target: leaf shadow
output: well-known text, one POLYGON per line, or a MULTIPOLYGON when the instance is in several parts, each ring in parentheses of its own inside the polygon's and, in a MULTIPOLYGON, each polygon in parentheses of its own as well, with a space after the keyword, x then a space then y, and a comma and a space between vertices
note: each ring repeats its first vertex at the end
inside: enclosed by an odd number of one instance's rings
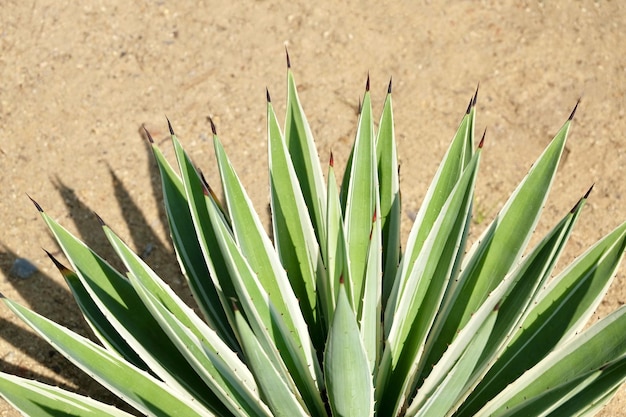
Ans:
MULTIPOLYGON (((144 142, 149 156, 147 170, 150 180, 151 193, 158 206, 156 220, 149 221, 124 184, 107 163, 116 201, 122 213, 130 236, 129 246, 136 248, 142 258, 159 276, 163 278, 187 304, 194 306, 190 291, 181 272, 171 245, 167 245, 160 239, 156 229, 170 230, 164 207, 159 172, 149 144, 144 142)), ((121 408, 132 413, 132 409, 54 350, 48 343, 31 331, 4 318, 0 318, 0 337, 17 350, 19 354, 29 358, 44 368, 40 371, 20 364, 25 361, 15 357, 17 352, 0 352, 0 371, 60 386, 121 408), (51 372, 59 378, 48 376, 51 372)), ((92 340, 96 339, 83 317, 68 288, 39 270, 30 279, 21 279, 10 276, 11 265, 20 255, 5 247, 0 253, 0 270, 8 278, 7 282, 14 287, 27 304, 40 314, 92 340)), ((126 271, 110 245, 93 210, 79 198, 75 190, 57 177, 51 181, 64 202, 67 210, 67 216, 71 218, 80 239, 118 270, 126 271)), ((60 250, 56 247, 52 254, 61 254, 60 250)))

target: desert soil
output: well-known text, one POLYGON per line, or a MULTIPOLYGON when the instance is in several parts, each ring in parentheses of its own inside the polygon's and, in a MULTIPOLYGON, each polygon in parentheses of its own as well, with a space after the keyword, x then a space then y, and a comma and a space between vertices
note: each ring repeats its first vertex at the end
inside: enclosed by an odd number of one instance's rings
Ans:
MULTIPOLYGON (((623 2, 464 1, 374 2, 186 1, 112 1, 4 0, 0 16, 0 226, 0 292, 81 333, 89 334, 66 286, 42 248, 62 257, 27 194, 33 197, 51 215, 116 264, 94 215, 94 210, 180 292, 186 291, 168 240, 157 171, 139 129, 144 123, 171 158, 165 115, 212 184, 217 182, 208 117, 212 116, 226 148, 256 207, 265 214, 268 198, 265 128, 265 87, 269 89, 278 114, 284 114, 286 68, 283 47, 288 46, 301 96, 323 161, 334 151, 336 167, 344 166, 355 131, 356 109, 369 71, 375 113, 380 111, 389 79, 393 76, 394 109, 402 179, 404 235, 477 84, 481 84, 477 108, 477 134, 488 128, 476 199, 477 229, 489 222, 582 97, 566 151, 536 235, 540 235, 564 215, 592 184, 596 184, 559 268, 626 219, 624 168, 626 164, 626 57, 626 11, 623 2), (31 261, 39 271, 25 280, 9 272, 17 257, 31 261)), ((116 402, 113 396, 71 365, 2 306, 0 310, 0 370, 74 389, 107 402, 116 402)), ((626 302, 625 271, 622 267, 594 319, 604 316, 626 302)), ((626 391, 623 387, 602 416, 626 416, 626 391)), ((0 400, 0 416, 19 415, 0 400)))

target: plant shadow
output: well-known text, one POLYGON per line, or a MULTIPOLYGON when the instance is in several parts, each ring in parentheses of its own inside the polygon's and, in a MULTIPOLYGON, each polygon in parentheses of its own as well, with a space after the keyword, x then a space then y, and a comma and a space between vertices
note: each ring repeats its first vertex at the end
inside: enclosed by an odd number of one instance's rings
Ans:
MULTIPOLYGON (((0 356, 0 371, 5 372, 59 386, 116 406, 128 411, 132 409, 72 364, 35 333, 4 318, 0 318, 0 337, 15 348, 15 352, 3 352, 0 356), (20 355, 28 357, 42 366, 40 371, 21 364, 20 355)), ((135 201, 126 187, 110 166, 108 166, 116 201, 121 211, 129 233, 129 247, 135 248, 144 261, 188 304, 195 307, 192 297, 177 263, 172 247, 161 240, 156 228, 169 229, 164 207, 159 172, 149 144, 144 142, 150 156, 147 168, 153 198, 157 201, 158 210, 156 220, 150 222, 139 205, 135 201)), ((27 304, 40 314, 74 331, 95 341, 95 337, 84 319, 68 288, 46 274, 38 271, 28 279, 22 279, 12 276, 11 267, 19 255, 5 246, 0 252, 0 271, 8 278, 7 282, 14 287, 27 304)), ((80 199, 73 189, 57 177, 51 182, 65 203, 68 215, 72 220, 79 238, 120 272, 126 271, 101 229, 101 225, 94 211, 80 199)), ((56 247, 52 252, 55 256, 63 253, 56 247)))

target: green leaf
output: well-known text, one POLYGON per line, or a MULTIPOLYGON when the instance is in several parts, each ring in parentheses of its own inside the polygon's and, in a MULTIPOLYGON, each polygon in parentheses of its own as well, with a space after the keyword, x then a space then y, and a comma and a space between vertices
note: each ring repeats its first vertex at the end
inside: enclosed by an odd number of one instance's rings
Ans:
POLYGON ((239 311, 235 311, 237 326, 240 334, 243 348, 250 367, 265 398, 274 416, 282 416, 286 417, 299 416, 307 416, 302 399, 293 391, 280 372, 275 368, 274 363, 267 355, 253 332, 239 311))
POLYGON ((136 352, 115 329, 95 303, 75 272, 62 265, 57 259, 47 252, 47 254, 61 273, 69 287, 84 317, 91 328, 102 344, 108 349, 116 352, 121 355, 124 359, 142 370, 148 370, 149 368, 136 352))
MULTIPOLYGON (((181 179, 174 171, 158 147, 152 143, 153 151, 161 176, 165 208, 168 220, 171 236, 179 263, 181 267, 196 301, 208 322, 233 349, 237 349, 238 343, 229 323, 227 315, 221 303, 219 294, 211 277, 209 269, 203 255, 199 237, 194 225, 193 217, 189 206, 190 200, 186 197, 185 187, 181 179)), ((204 239, 210 239, 210 235, 206 234, 204 239)))
POLYGON ((160 328, 135 291, 129 281, 83 243, 76 238, 45 213, 41 212, 42 217, 49 227, 53 234, 89 295, 105 317, 131 348, 136 352, 152 371, 170 385, 177 388, 182 397, 199 399, 205 404, 210 404, 214 398, 211 393, 204 390, 202 381, 160 328))
POLYGON ((114 393, 134 407, 146 414, 167 417, 174 415, 197 416, 213 416, 210 412, 202 407, 201 403, 195 400, 173 386, 167 385, 149 374, 136 368, 103 348, 88 340, 8 299, 3 299, 8 307, 12 310, 56 349, 77 366, 114 393))
POLYGON ((231 217, 234 236, 238 250, 258 279, 260 284, 267 293, 274 307, 283 318, 288 329, 296 339, 314 372, 312 347, 304 317, 285 271, 257 215, 218 138, 214 135, 214 146, 228 208, 231 217))
POLYGON ((506 348, 483 379, 482 383, 477 387, 476 392, 480 397, 478 404, 483 404, 502 390, 527 370, 534 366, 562 341, 580 331, 598 305, 609 286, 626 247, 626 222, 597 243, 554 279, 538 296, 506 348))
MULTIPOLYGON (((491 384, 493 373, 485 375, 493 365, 495 370, 499 368, 507 361, 499 358, 519 326, 526 316, 539 291, 547 282, 581 212, 587 197, 588 192, 576 205, 535 247, 510 274, 507 278, 513 282, 511 290, 507 293, 500 306, 498 318, 488 344, 481 357, 481 362, 474 373, 472 387, 468 389, 468 397, 456 414, 457 417, 468 416, 473 416, 478 409, 503 389, 512 379, 506 380, 499 377, 496 384, 491 384)), ((519 369, 520 374, 526 369, 519 369)))
POLYGON ((294 77, 290 68, 287 74, 287 110, 285 120, 285 138, 293 166, 298 167, 295 171, 319 244, 320 248, 326 248, 325 227, 326 222, 325 217, 326 202, 325 189, 321 166, 311 130, 301 105, 298 95, 294 77))
POLYGON ((374 416, 374 391, 372 381, 372 373, 354 313, 347 298, 344 284, 340 284, 337 305, 329 332, 324 358, 324 368, 329 402, 334 416, 357 417, 374 416))
MULTIPOLYGON (((327 284, 320 287, 320 300, 325 309, 325 316, 327 319, 326 328, 330 328, 330 323, 333 317, 339 292, 339 284, 341 277, 346 282, 350 282, 349 257, 348 257, 340 198, 335 175, 333 155, 331 154, 328 171, 327 190, 327 256, 326 260, 327 276, 327 284)), ((355 304, 351 297, 351 292, 347 292, 348 298, 351 305, 355 304)))
POLYGON ((397 305, 405 290, 406 283, 415 266, 416 259, 422 251, 422 247, 450 194, 456 185, 474 152, 472 147, 473 135, 474 99, 472 99, 455 135, 428 189, 410 232, 403 257, 386 303, 388 307, 385 313, 385 336, 389 333, 394 318, 393 314, 397 309, 397 305))
MULTIPOLYGON (((582 377, 593 377, 584 384, 586 385, 602 374, 600 372, 616 358, 623 358, 626 353, 626 340, 623 336, 626 332, 626 307, 622 307, 552 352, 535 366, 506 388, 480 411, 476 416, 484 416, 502 413, 506 410, 513 410, 524 407, 530 403, 533 408, 539 406, 544 410, 549 410, 553 403, 560 405, 563 398, 567 398, 562 391, 559 395, 549 395, 565 385, 574 390, 579 384, 570 382, 580 382, 582 377), (541 397, 545 400, 540 402, 534 400, 541 397)), ((605 386, 609 392, 614 390, 614 380, 605 386)), ((519 415, 529 415, 523 413, 519 415)))
POLYGON ((364 281, 370 243, 370 236, 372 220, 375 213, 376 201, 375 191, 378 187, 378 180, 372 118, 371 113, 371 104, 369 91, 366 91, 360 116, 350 171, 345 173, 349 178, 346 200, 346 205, 344 221, 349 260, 350 281, 346 281, 350 294, 349 299, 356 303, 352 306, 358 312, 362 307, 364 281))
MULTIPOLYGON (((272 222, 274 233, 274 243, 279 254, 282 266, 286 271, 305 320, 309 325, 309 329, 313 333, 312 340, 323 341, 321 322, 317 310, 317 281, 325 282, 324 271, 320 250, 300 187, 294 166, 284 142, 272 105, 269 101, 267 105, 270 190, 271 194, 272 222)), ((316 349, 323 349, 323 344, 319 343, 316 349)))
POLYGON ((79 417, 131 417, 132 415, 106 404, 97 401, 91 398, 76 394, 60 388, 51 386, 35 381, 0 372, 0 392, 4 399, 26 416, 51 417, 63 417, 69 415, 79 417))
POLYGON ((464 325, 472 314, 520 258, 531 236, 544 204, 556 171, 560 157, 564 148, 571 121, 569 118, 533 166, 507 202, 483 237, 478 240, 470 250, 463 264, 458 281, 446 294, 446 309, 439 314, 435 328, 436 341, 430 353, 429 363, 435 363, 458 332, 464 325))
POLYGON ((198 374, 216 395, 213 406, 226 405, 234 415, 243 410, 252 415, 269 415, 266 407, 262 405, 252 375, 246 366, 218 335, 215 331, 207 326, 146 264, 109 228, 105 225, 104 230, 111 244, 129 271, 130 280, 140 297, 172 341, 198 374))
POLYGON ((376 144, 380 206, 380 213, 382 228, 383 267, 382 286, 382 302, 384 306, 391 293, 400 259, 400 232, 401 214, 398 164, 394 128, 390 81, 387 95, 379 124, 378 134, 376 144))
POLYGON ((467 232, 467 226, 470 221, 470 211, 479 159, 481 152, 477 152, 468 166, 443 207, 425 242, 411 274, 408 278, 396 311, 390 312, 395 306, 388 303, 384 317, 394 316, 383 356, 377 382, 377 406, 381 410, 389 410, 389 415, 396 415, 415 387, 420 370, 423 366, 423 357, 426 339, 440 307, 445 290, 452 275, 457 255, 467 232))

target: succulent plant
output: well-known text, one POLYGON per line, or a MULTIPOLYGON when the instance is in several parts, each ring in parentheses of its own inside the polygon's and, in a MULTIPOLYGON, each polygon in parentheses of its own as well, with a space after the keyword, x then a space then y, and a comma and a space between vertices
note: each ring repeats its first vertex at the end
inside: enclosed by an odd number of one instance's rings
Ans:
MULTIPOLYGON (((211 123, 224 201, 220 201, 182 146, 168 121, 179 172, 170 165, 157 145, 151 141, 161 177, 166 211, 177 259, 198 305, 189 306, 103 221, 102 229, 127 270, 119 272, 34 203, 69 261, 70 268, 49 255, 66 280, 98 342, 90 341, 3 296, 4 303, 63 355, 142 414, 153 416, 538 416, 591 415, 608 402, 626 378, 626 306, 586 328, 586 323, 607 291, 626 248, 626 222, 619 226, 552 278, 554 267, 588 197, 588 191, 533 248, 527 248, 558 166, 576 107, 490 225, 474 243, 468 244, 476 179, 484 141, 474 137, 477 92, 472 99, 419 209, 402 252, 400 195, 390 81, 380 121, 374 122, 368 81, 360 108, 355 140, 341 183, 337 180, 332 153, 325 180, 311 131, 304 114, 288 58, 286 122, 282 130, 267 93, 267 121, 272 239, 268 236, 211 123)), ((128 416, 126 412, 81 395, 0 372, 0 395, 26 415, 128 416)))

